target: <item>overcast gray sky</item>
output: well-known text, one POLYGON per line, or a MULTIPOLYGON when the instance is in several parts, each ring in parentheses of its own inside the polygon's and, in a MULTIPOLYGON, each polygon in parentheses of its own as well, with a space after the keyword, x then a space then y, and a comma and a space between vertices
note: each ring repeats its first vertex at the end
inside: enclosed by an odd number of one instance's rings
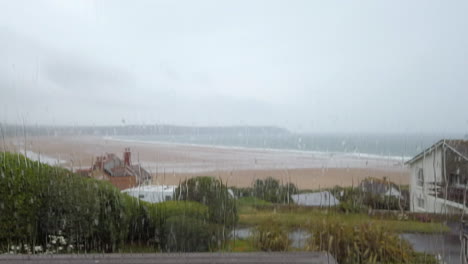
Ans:
POLYGON ((467 133, 468 126, 468 1, 239 1, 126 1, 0 0, 0 118, 1 122, 39 124, 91 125, 138 124, 162 123, 190 125, 276 125, 297 131, 318 132, 448 132, 467 133))

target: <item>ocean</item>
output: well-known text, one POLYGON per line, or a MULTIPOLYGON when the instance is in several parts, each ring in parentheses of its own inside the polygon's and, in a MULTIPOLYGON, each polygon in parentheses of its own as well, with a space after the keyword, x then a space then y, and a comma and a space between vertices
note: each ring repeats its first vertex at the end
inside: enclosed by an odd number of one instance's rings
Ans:
POLYGON ((219 134, 198 134, 158 135, 122 136, 113 136, 114 139, 149 142, 157 142, 183 144, 248 148, 305 151, 332 153, 344 153, 348 154, 365 155, 392 157, 400 159, 408 159, 417 154, 441 139, 446 138, 462 138, 458 135, 416 134, 399 135, 391 134, 297 134, 293 133, 283 134, 249 134, 245 133, 233 134, 219 134))

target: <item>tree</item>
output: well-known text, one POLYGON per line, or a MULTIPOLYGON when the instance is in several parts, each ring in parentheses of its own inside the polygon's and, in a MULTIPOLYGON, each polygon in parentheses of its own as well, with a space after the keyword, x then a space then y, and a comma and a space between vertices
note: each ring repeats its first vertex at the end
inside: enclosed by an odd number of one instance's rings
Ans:
POLYGON ((208 207, 208 219, 211 224, 211 227, 216 237, 217 246, 225 242, 228 237, 231 230, 237 222, 238 218, 236 204, 233 197, 229 194, 227 186, 219 180, 212 177, 194 177, 183 182, 176 188, 175 195, 178 200, 182 200, 195 201, 203 204, 208 207))
POLYGON ((189 179, 181 183, 176 190, 176 196, 178 200, 186 200, 200 202, 208 207, 209 219, 212 222, 218 224, 222 224, 227 227, 232 227, 236 223, 238 218, 236 204, 233 197, 229 194, 227 186, 220 181, 212 177, 202 176, 204 177, 197 177, 189 179))
POLYGON ((298 189, 294 184, 290 183, 284 185, 280 185, 279 181, 271 177, 264 180, 259 179, 255 181, 254 186, 254 196, 261 199, 274 203, 292 203, 291 194, 297 193, 298 189))

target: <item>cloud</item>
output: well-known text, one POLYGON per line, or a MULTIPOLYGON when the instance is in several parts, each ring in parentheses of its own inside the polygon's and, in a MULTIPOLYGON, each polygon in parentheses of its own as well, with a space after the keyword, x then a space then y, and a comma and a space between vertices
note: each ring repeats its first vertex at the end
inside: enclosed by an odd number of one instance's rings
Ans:
POLYGON ((127 88, 135 85, 134 80, 130 73, 115 67, 101 65, 90 59, 86 60, 82 58, 78 58, 71 56, 62 56, 56 54, 49 61, 45 62, 45 67, 44 71, 47 78, 55 84, 66 89, 83 92, 94 92, 97 94, 104 92, 110 92, 127 88))

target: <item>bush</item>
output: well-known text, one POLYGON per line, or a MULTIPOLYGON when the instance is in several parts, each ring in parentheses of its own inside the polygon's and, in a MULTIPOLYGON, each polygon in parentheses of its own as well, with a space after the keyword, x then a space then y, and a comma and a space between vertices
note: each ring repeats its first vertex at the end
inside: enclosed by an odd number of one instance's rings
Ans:
MULTIPOLYGON (((122 193, 108 182, 87 178, 74 174, 67 170, 32 161, 19 154, 0 153, 0 252, 7 252, 11 245, 22 250, 40 248, 47 250, 52 248, 53 238, 60 235, 75 252, 91 251, 106 252, 118 252, 127 244, 148 249, 171 251, 194 251, 207 250, 218 245, 221 238, 227 237, 229 229, 224 227, 233 226, 237 220, 235 203, 227 192, 227 188, 218 182, 210 182, 204 185, 197 181, 195 185, 202 188, 179 189, 192 196, 185 197, 187 201, 171 201, 155 204, 145 202, 122 193), (205 205, 189 199, 204 201, 205 205), (195 194, 192 190, 201 191, 195 194)), ((185 186, 191 186, 191 181, 185 186)))
POLYGON ((338 205, 338 209, 340 212, 347 213, 360 213, 365 211, 366 209, 363 205, 357 202, 351 201, 343 201, 338 205))
POLYGON ((229 194, 227 186, 220 181, 212 177, 195 177, 182 182, 175 190, 177 200, 195 201, 205 205, 208 207, 208 218, 210 222, 221 225, 228 229, 232 228, 237 223, 238 217, 236 204, 234 198, 229 194))
POLYGON ((288 236, 288 232, 277 223, 271 220, 265 222, 258 226, 253 230, 253 235, 252 237, 254 246, 259 249, 263 251, 286 251, 289 249, 291 242, 288 236))
POLYGON ((274 203, 293 203, 291 196, 292 194, 296 194, 298 191, 297 187, 294 184, 290 183, 283 185, 278 182, 280 181, 270 177, 264 180, 259 179, 255 181, 253 189, 253 195, 258 198, 267 201, 274 203))
POLYGON ((216 241, 212 241, 212 229, 208 222, 198 219, 185 216, 172 216, 167 219, 164 228, 165 238, 166 236, 165 246, 164 250, 171 252, 184 252, 207 251, 214 245, 216 241))
POLYGON ((155 237, 154 227, 152 223, 149 212, 151 204, 140 200, 126 194, 124 194, 123 200, 124 204, 125 212, 126 219, 125 220, 128 224, 128 234, 126 240, 127 243, 139 245, 144 245, 148 246, 154 242, 154 235, 155 237))
POLYGON ((210 247, 224 247, 229 238, 230 233, 232 229, 236 224, 238 220, 237 207, 234 198, 229 194, 227 186, 220 181, 212 177, 195 177, 182 182, 176 189, 175 194, 177 200, 184 201, 193 201, 201 203, 207 207, 207 220, 210 224, 210 231, 213 237, 210 247))
POLYGON ((342 223, 331 222, 329 221, 318 225, 314 228, 312 237, 309 242, 309 249, 330 252, 336 259, 338 263, 415 263, 416 255, 409 243, 405 240, 400 238, 397 234, 386 231, 382 227, 368 223, 357 226, 353 226, 342 223))
MULTIPOLYGON (((408 199, 401 199, 391 196, 384 196, 362 191, 360 188, 356 187, 355 188, 349 187, 345 188, 336 186, 329 191, 336 197, 340 200, 339 210, 343 212, 362 212, 367 210, 367 208, 375 209, 388 210, 401 210, 405 211, 409 210, 409 204, 408 199)), ((402 192, 405 198, 405 191, 402 192)))
MULTIPOLYGON (((161 251, 175 251, 180 249, 186 252, 193 251, 198 251, 198 247, 190 246, 192 244, 182 244, 178 246, 174 243, 185 243, 182 238, 188 231, 201 233, 209 231, 203 226, 195 224, 198 223, 209 223, 208 218, 208 207, 197 202, 189 201, 167 201, 162 203, 148 205, 148 211, 150 222, 149 233, 152 234, 150 241, 152 243, 161 251), (178 220, 175 219, 183 219, 184 226, 191 222, 186 219, 194 220, 194 226, 190 227, 174 227, 174 225, 178 220), (200 231, 196 229, 200 227, 200 231)), ((201 247, 206 249, 210 247, 209 243, 203 240, 204 244, 200 245, 201 247)))
MULTIPOLYGON (((50 238, 59 235, 64 237, 69 245, 79 251, 96 251, 113 252, 118 250, 128 238, 128 231, 135 229, 129 227, 135 219, 144 218, 144 213, 141 208, 132 210, 127 207, 131 198, 127 198, 116 188, 107 182, 82 177, 74 174, 67 170, 32 161, 19 154, 0 153, 0 250, 6 251, 10 245, 26 245, 30 248, 41 247, 45 249, 51 242, 50 238)), ((146 227, 141 226, 138 233, 146 227)))

